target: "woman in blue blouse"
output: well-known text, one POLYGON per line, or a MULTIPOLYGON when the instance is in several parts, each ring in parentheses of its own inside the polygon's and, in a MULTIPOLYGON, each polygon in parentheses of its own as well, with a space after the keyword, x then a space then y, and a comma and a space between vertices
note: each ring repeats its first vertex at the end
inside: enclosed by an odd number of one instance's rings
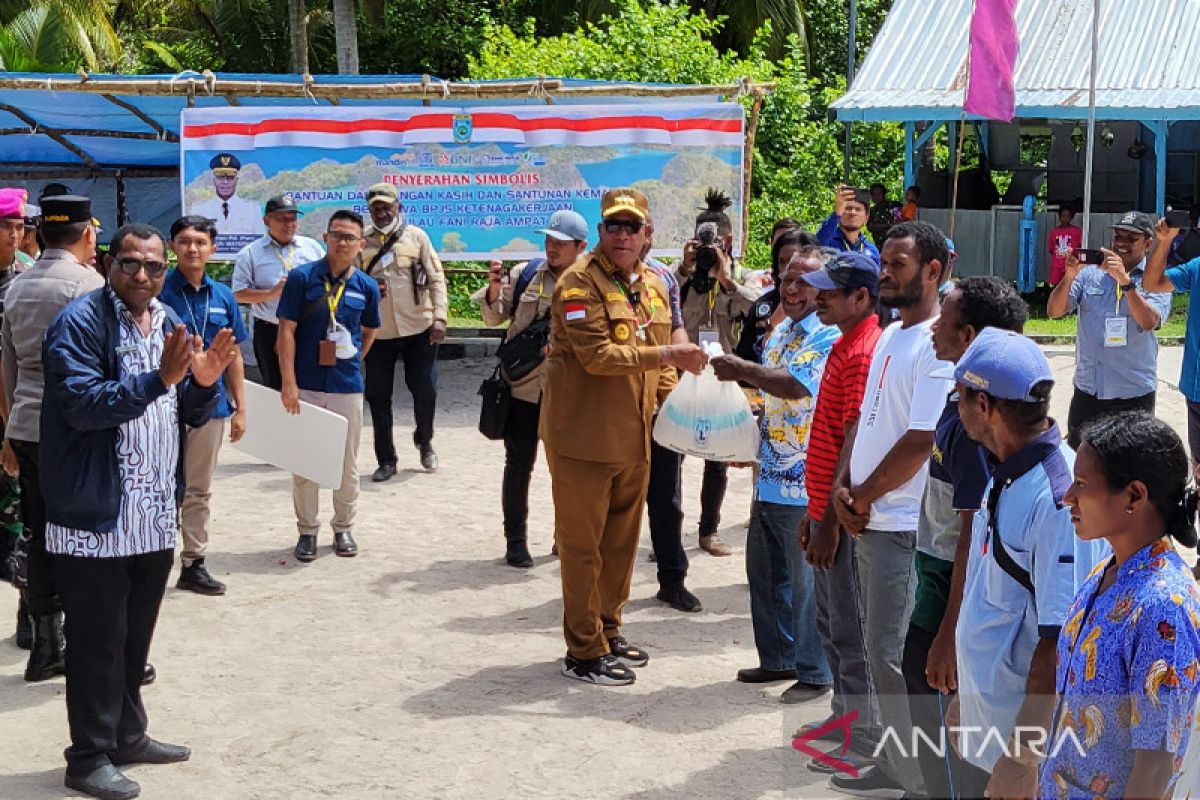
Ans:
POLYGON ((1171 795, 1193 723, 1200 666, 1200 589, 1171 540, 1188 547, 1196 546, 1196 493, 1188 487, 1188 457, 1182 441, 1166 423, 1144 414, 1104 418, 1085 431, 1074 467, 1075 480, 1063 500, 1070 507, 1077 534, 1082 540, 1107 539, 1114 555, 1097 566, 1079 591, 1059 637, 1055 723, 1041 775, 1041 798, 1161 798, 1171 795))

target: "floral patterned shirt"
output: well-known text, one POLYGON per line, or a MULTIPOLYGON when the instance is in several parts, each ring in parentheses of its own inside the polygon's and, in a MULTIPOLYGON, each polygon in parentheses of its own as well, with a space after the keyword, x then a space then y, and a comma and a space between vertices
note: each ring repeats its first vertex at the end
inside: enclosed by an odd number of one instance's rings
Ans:
POLYGON ((837 327, 822 325, 814 312, 799 321, 786 320, 777 327, 763 347, 763 364, 772 369, 784 368, 809 392, 809 396, 798 400, 789 400, 772 396, 764 392, 764 411, 761 424, 760 457, 761 469, 757 487, 759 500, 784 505, 807 506, 808 502, 805 480, 808 440, 820 382, 831 348, 841 334, 837 327))
POLYGON ((1193 723, 1200 666, 1200 593, 1191 571, 1165 538, 1143 548, 1122 565, 1114 582, 1103 594, 1095 595, 1111 558, 1098 565, 1078 592, 1058 641, 1056 680, 1059 696, 1054 733, 1045 746, 1048 755, 1041 774, 1041 798, 1123 798, 1136 750, 1160 750, 1175 755, 1175 782, 1193 723))

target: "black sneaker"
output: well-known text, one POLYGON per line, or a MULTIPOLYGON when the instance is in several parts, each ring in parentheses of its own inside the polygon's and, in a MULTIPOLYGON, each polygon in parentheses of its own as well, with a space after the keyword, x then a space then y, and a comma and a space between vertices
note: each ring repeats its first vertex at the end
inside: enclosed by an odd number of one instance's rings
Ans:
POLYGON ((830 787, 841 793, 854 796, 877 798, 894 798, 898 800, 905 796, 905 790, 900 784, 890 778, 880 766, 871 766, 860 772, 857 779, 846 774, 837 774, 832 776, 829 781, 830 787))
POLYGON ((702 605, 698 598, 682 585, 677 587, 661 588, 655 597, 678 611, 690 613, 702 611, 702 605))
POLYGON ((526 541, 509 541, 506 546, 506 562, 509 566, 517 568, 525 569, 533 567, 534 562, 525 542, 526 541))
POLYGON ((206 568, 203 559, 198 559, 189 566, 182 568, 175 588, 196 592, 203 595, 214 596, 224 595, 226 591, 225 584, 213 578, 206 568))
POLYGON ((644 649, 629 644, 623 636, 617 636, 608 640, 611 656, 619 663, 629 667, 645 667, 649 660, 649 655, 644 649))
POLYGON ((428 472, 435 472, 438 468, 438 458, 434 450, 431 445, 427 444, 419 447, 420 451, 420 461, 423 468, 428 472))
POLYGON ((376 469, 372 475, 372 482, 384 482, 390 479, 396 475, 396 464, 383 464, 376 469))
POLYGON ((621 686, 633 684, 636 679, 636 674, 630 668, 619 663, 610 656, 583 660, 574 658, 568 655, 564 660, 562 674, 569 678, 600 685, 615 686, 621 686))

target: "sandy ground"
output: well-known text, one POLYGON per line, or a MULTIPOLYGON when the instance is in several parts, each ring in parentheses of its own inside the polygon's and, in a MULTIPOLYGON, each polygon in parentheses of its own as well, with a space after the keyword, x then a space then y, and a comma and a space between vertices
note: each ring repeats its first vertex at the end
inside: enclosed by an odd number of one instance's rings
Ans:
MULTIPOLYGON (((755 665, 743 558, 750 496, 749 471, 733 470, 721 534, 736 548, 733 558, 714 558, 696 548, 700 465, 690 458, 685 471, 686 542, 692 565, 689 583, 706 607, 699 615, 680 615, 654 600, 656 584, 644 534, 623 631, 654 655, 633 688, 599 688, 565 680, 557 673, 563 645, 558 570, 551 556, 552 522, 548 474, 539 463, 532 492, 531 545, 538 564, 527 572, 505 567, 498 501, 503 445, 486 441, 475 431, 478 383, 492 367, 488 360, 442 362, 437 443, 442 468, 434 475, 419 471, 415 450, 401 445, 401 474, 383 486, 364 481, 356 534, 362 551, 356 560, 334 558, 327 529, 318 561, 302 566, 290 556, 295 537, 289 476, 225 447, 214 487, 214 530, 208 563, 230 592, 216 599, 168 588, 152 653, 160 680, 144 692, 153 736, 193 747, 190 763, 130 768, 148 798, 555 798, 567 796, 629 799, 835 797, 788 744, 796 726, 827 714, 827 701, 784 707, 776 698, 785 685, 749 686, 733 681, 737 668, 755 665)), ((61 755, 67 736, 62 680, 27 685, 20 677, 26 655, 11 639, 16 592, 0 592, 0 780, 0 800, 64 798, 61 755)), ((1160 357, 1160 413, 1183 433, 1185 408, 1175 389, 1182 350, 1174 347, 1160 357)), ((1055 416, 1065 422, 1073 357, 1070 348, 1049 348, 1060 387, 1054 395, 1055 416)), ((410 442, 411 407, 404 391, 398 392, 397 443, 410 442)), ((359 458, 364 473, 374 468, 368 426, 359 458)))

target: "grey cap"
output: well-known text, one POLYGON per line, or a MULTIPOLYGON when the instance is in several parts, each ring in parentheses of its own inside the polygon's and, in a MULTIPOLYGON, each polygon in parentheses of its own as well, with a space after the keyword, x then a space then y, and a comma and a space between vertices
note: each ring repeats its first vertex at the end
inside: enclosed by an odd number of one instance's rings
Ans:
POLYGON ((536 231, 561 241, 575 241, 586 242, 588 238, 587 224, 584 218, 573 210, 562 209, 552 213, 546 228, 536 231))

